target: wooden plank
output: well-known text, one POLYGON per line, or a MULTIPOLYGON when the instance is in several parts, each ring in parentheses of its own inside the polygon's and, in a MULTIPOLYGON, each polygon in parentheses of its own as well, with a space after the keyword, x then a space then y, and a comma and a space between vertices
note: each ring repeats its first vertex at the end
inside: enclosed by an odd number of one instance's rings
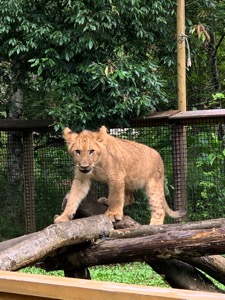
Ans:
POLYGON ((101 300, 150 300, 174 300, 178 299, 193 300, 201 300, 209 299, 218 300, 225 299, 225 295, 214 293, 209 293, 198 291, 192 291, 164 288, 151 287, 107 282, 93 281, 60 277, 20 273, 4 271, 0 271, 0 299, 39 299, 55 299, 74 300, 72 299, 81 300, 94 300, 92 299, 101 300), (20 297, 24 294, 24 298, 20 297))
POLYGON ((178 113, 173 115, 168 118, 174 120, 177 119, 183 119, 198 118, 202 118, 219 117, 225 117, 225 109, 213 109, 211 110, 202 110, 190 111, 186 111, 178 112, 178 113))
POLYGON ((7 131, 8 130, 20 130, 27 129, 31 130, 47 128, 45 129, 49 128, 48 127, 53 125, 53 121, 51 120, 15 120, 3 119, 5 120, 0 120, 0 129, 3 130, 7 131))

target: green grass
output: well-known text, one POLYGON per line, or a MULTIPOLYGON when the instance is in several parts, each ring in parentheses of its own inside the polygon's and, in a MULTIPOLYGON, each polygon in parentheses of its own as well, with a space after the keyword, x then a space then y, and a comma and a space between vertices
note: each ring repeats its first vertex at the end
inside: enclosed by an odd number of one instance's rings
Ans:
MULTIPOLYGON (((147 264, 135 262, 136 263, 122 264, 118 264, 107 266, 103 266, 93 267, 89 268, 91 274, 91 278, 94 280, 114 282, 130 284, 134 284, 152 286, 164 287, 168 287, 160 276, 151 269, 147 264)), ((44 270, 34 267, 28 267, 21 270, 21 272, 35 274, 39 274, 59 276, 64 276, 64 271, 45 272, 44 270)))
MULTIPOLYGON (((152 270, 147 264, 143 263, 136 262, 134 263, 122 264, 118 264, 106 266, 97 266, 89 268, 91 276, 93 280, 114 282, 121 283, 143 285, 148 286, 167 287, 171 287, 163 281, 162 277, 152 270)), ((42 269, 34 267, 28 267, 19 271, 21 272, 33 274, 51 275, 54 276, 64 276, 64 272, 62 270, 58 271, 47 272, 42 269)), ((225 286, 219 283, 205 274, 208 277, 213 281, 215 285, 219 287, 221 290, 225 290, 225 286)))
POLYGON ((108 266, 94 267, 90 268, 90 271, 92 279, 106 281, 133 284, 152 286, 158 286, 165 287, 167 286, 161 277, 150 268, 147 264, 135 262, 135 263, 124 264, 120 264, 108 266))

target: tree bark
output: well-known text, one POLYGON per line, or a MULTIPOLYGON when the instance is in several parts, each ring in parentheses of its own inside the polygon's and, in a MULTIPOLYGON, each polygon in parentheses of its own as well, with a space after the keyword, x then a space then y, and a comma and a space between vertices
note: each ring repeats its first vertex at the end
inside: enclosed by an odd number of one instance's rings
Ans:
POLYGON ((84 248, 79 251, 79 247, 75 249, 71 248, 68 258, 73 265, 78 268, 104 264, 121 263, 135 261, 139 260, 143 261, 155 258, 164 259, 173 259, 171 258, 183 259, 189 257, 199 257, 203 255, 218 254, 225 253, 225 229, 221 228, 216 229, 196 230, 178 231, 168 232, 151 236, 112 240, 103 240, 99 243, 96 243, 84 248))
POLYGON ((56 250, 69 245, 81 243, 94 240, 104 236, 108 236, 113 227, 109 218, 103 215, 86 218, 81 219, 83 220, 75 220, 70 222, 51 225, 43 230, 29 236, 22 242, 4 250, 0 254, 0 270, 16 270, 42 259, 56 250))

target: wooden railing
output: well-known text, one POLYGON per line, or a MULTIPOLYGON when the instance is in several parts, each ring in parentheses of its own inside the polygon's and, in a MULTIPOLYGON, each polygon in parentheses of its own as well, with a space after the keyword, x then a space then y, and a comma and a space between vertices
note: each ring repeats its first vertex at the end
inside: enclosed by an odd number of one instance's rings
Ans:
POLYGON ((165 288, 149 287, 145 286, 131 285, 107 282, 93 281, 60 277, 28 274, 15 272, 0 271, 0 299, 15 300, 24 300, 28 299, 33 300, 49 299, 80 300, 151 300, 171 300, 180 299, 191 300, 212 299, 214 300, 225 299, 225 295, 214 293, 197 292, 191 291, 165 288))

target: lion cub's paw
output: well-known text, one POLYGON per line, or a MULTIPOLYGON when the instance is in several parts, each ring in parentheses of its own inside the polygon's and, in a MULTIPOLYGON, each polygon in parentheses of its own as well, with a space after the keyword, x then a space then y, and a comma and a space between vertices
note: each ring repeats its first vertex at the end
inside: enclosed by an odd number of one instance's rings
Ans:
POLYGON ((55 224, 60 223, 67 222, 71 220, 67 217, 69 216, 61 215, 56 215, 54 218, 54 222, 55 224))
POLYGON ((105 212, 105 216, 106 214, 110 219, 113 223, 114 222, 122 220, 123 216, 123 215, 124 214, 115 212, 108 210, 105 212))
POLYGON ((109 203, 108 198, 104 197, 102 197, 98 199, 98 202, 103 204, 109 206, 109 203))

